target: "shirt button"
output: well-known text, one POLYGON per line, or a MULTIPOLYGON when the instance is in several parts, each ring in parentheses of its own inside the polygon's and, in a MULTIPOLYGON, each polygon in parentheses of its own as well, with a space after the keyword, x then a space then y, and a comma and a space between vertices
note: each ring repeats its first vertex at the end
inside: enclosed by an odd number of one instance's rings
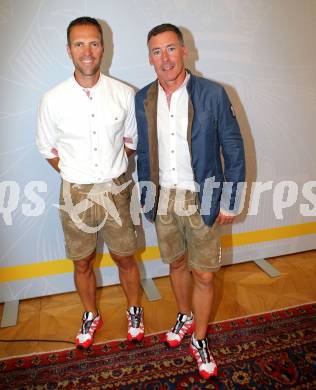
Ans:
POLYGON ((173 171, 175 171, 175 168, 172 168, 173 171))
POLYGON ((96 115, 93 114, 90 116, 94 117, 96 115))
POLYGON ((176 135, 174 134, 176 133, 171 133, 172 136, 176 135))
POLYGON ((171 118, 175 117, 173 116, 175 115, 171 114, 171 118))
POLYGON ((94 148, 94 151, 97 151, 97 148, 94 148))
POLYGON ((115 120, 118 120, 118 117, 115 117, 115 120))
POLYGON ((171 150, 171 153, 174 153, 174 150, 171 150))
POLYGON ((96 134, 96 131, 93 131, 93 134, 96 134))
POLYGON ((91 100, 94 98, 90 97, 90 101, 91 100))
POLYGON ((98 167, 98 164, 95 164, 95 167, 98 167))

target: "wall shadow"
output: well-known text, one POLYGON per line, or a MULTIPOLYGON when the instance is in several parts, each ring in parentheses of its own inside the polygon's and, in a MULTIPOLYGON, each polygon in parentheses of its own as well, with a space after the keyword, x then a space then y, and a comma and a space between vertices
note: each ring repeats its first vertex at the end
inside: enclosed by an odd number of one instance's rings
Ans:
POLYGON ((101 72, 106 75, 109 76, 110 70, 112 64, 114 52, 113 33, 112 29, 106 21, 98 19, 103 31, 104 51, 104 53, 101 66, 101 72))
MULTIPOLYGON (((241 101, 235 88, 229 84, 221 83, 224 87, 234 108, 241 132, 244 144, 246 159, 246 182, 250 185, 246 187, 245 200, 243 210, 240 215, 237 216, 234 225, 243 222, 246 218, 250 200, 251 183, 255 181, 257 176, 257 162, 255 149, 255 145, 250 126, 245 109, 241 101)), ((199 59, 199 53, 193 36, 188 28, 181 26, 180 29, 183 34, 185 44, 188 49, 188 56, 185 61, 186 68, 190 70, 196 76, 204 77, 202 73, 196 67, 196 63, 199 59)), ((223 247, 224 245, 225 261, 222 265, 229 265, 233 264, 233 246, 232 225, 228 225, 220 227, 223 247)), ((222 300, 225 283, 225 268, 222 268, 218 278, 216 278, 216 286, 215 297, 212 312, 211 319, 214 320, 215 314, 222 300)), ((209 80, 217 82, 217 80, 209 80)))
POLYGON ((192 73, 193 74, 197 76, 203 77, 202 73, 196 69, 196 63, 199 59, 199 56, 198 51, 196 47, 194 38, 192 34, 186 27, 181 26, 179 27, 183 35, 185 46, 187 47, 188 51, 188 55, 185 59, 185 65, 186 69, 189 69, 192 73))
POLYGON ((103 30, 104 50, 104 55, 102 61, 101 68, 101 72, 106 75, 109 76, 114 79, 120 81, 129 86, 133 88, 135 92, 139 89, 136 86, 125 80, 122 80, 114 76, 110 75, 110 69, 112 64, 114 53, 113 31, 107 22, 103 20, 99 19, 98 20, 103 30))

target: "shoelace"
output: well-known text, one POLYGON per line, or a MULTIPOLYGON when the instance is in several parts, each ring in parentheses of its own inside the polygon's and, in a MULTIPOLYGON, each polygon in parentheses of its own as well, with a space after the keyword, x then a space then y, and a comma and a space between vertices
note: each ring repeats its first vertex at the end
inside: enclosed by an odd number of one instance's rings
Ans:
POLYGON ((89 330, 93 322, 98 315, 90 320, 88 319, 89 313, 90 312, 85 312, 83 316, 82 323, 81 332, 82 334, 86 334, 89 333, 89 330))
MULTIPOLYGON (((185 317, 187 319, 183 320, 184 315, 183 314, 179 314, 175 325, 172 330, 173 333, 178 334, 182 328, 185 324, 186 320, 187 322, 189 318, 185 317)), ((190 322, 192 320, 190 319, 189 319, 190 322)))
POLYGON ((203 348, 199 349, 198 347, 198 351, 200 355, 201 359, 203 363, 209 363, 210 361, 210 356, 207 348, 203 348))
POLYGON ((200 356, 203 363, 210 363, 211 361, 210 354, 209 352, 207 343, 203 340, 199 340, 198 343, 200 345, 196 346, 193 342, 193 346, 198 350, 200 356))
POLYGON ((94 320, 84 320, 82 324, 82 334, 86 334, 88 333, 93 321, 94 320))
POLYGON ((141 318, 141 314, 140 313, 138 314, 131 314, 130 312, 131 321, 133 329, 134 328, 138 328, 140 325, 141 318))
POLYGON ((173 329, 172 328, 172 332, 178 334, 185 323, 185 321, 182 321, 178 320, 175 325, 173 329))

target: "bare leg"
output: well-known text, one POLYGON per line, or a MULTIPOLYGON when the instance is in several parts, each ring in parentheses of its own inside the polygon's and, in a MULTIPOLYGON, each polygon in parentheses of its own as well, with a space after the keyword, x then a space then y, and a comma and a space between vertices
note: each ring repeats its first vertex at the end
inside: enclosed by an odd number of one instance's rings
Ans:
POLYGON ((206 337, 208 324, 211 312, 213 300, 214 281, 214 276, 212 272, 208 272, 197 270, 192 270, 194 282, 192 301, 193 308, 195 320, 195 330, 194 334, 196 339, 203 339, 206 337))
POLYGON ((179 311, 183 314, 191 315, 191 295, 192 277, 187 265, 187 261, 184 255, 179 258, 179 259, 170 264, 170 276, 172 288, 176 299, 179 311))
POLYGON ((112 258, 118 266, 119 274, 120 281, 125 294, 127 299, 127 303, 128 307, 135 306, 139 306, 140 292, 140 276, 138 267, 135 261, 134 256, 119 256, 110 252, 112 258))
POLYGON ((74 282, 82 302, 85 311, 89 311, 93 313, 94 317, 97 313, 96 300, 96 279, 93 267, 93 263, 95 256, 95 252, 86 257, 79 260, 73 261, 74 265, 74 282))

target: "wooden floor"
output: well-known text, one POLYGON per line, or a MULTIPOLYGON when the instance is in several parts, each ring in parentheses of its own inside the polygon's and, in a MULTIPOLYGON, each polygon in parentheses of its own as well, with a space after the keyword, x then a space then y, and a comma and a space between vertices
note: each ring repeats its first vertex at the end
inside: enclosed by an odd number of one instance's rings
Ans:
MULTIPOLYGON (((316 301, 316 251, 311 251, 270 259, 269 262, 273 265, 283 274, 278 278, 270 278, 252 262, 223 267, 216 275, 216 291, 214 307, 210 321, 216 321, 238 317, 316 301)), ((73 341, 81 322, 82 308, 80 301, 76 292, 21 301, 19 311, 18 326, 0 329, 0 357, 4 357, 69 348, 74 346, 68 343, 50 342, 37 340, 53 340, 73 341), (37 341, 18 341, 14 340, 35 340, 37 341), (3 343, 2 340, 11 340, 3 343)), ((96 334, 96 343, 125 337, 126 333, 125 302, 124 296, 120 286, 111 286, 98 289, 98 302, 104 321, 104 327, 96 334)), ((170 286, 170 282, 168 277, 154 279, 163 299, 150 303, 143 294, 142 303, 145 315, 145 329, 148 334, 168 329, 174 322, 177 309, 170 286)), ((0 305, 0 317, 4 306, 0 305)))

